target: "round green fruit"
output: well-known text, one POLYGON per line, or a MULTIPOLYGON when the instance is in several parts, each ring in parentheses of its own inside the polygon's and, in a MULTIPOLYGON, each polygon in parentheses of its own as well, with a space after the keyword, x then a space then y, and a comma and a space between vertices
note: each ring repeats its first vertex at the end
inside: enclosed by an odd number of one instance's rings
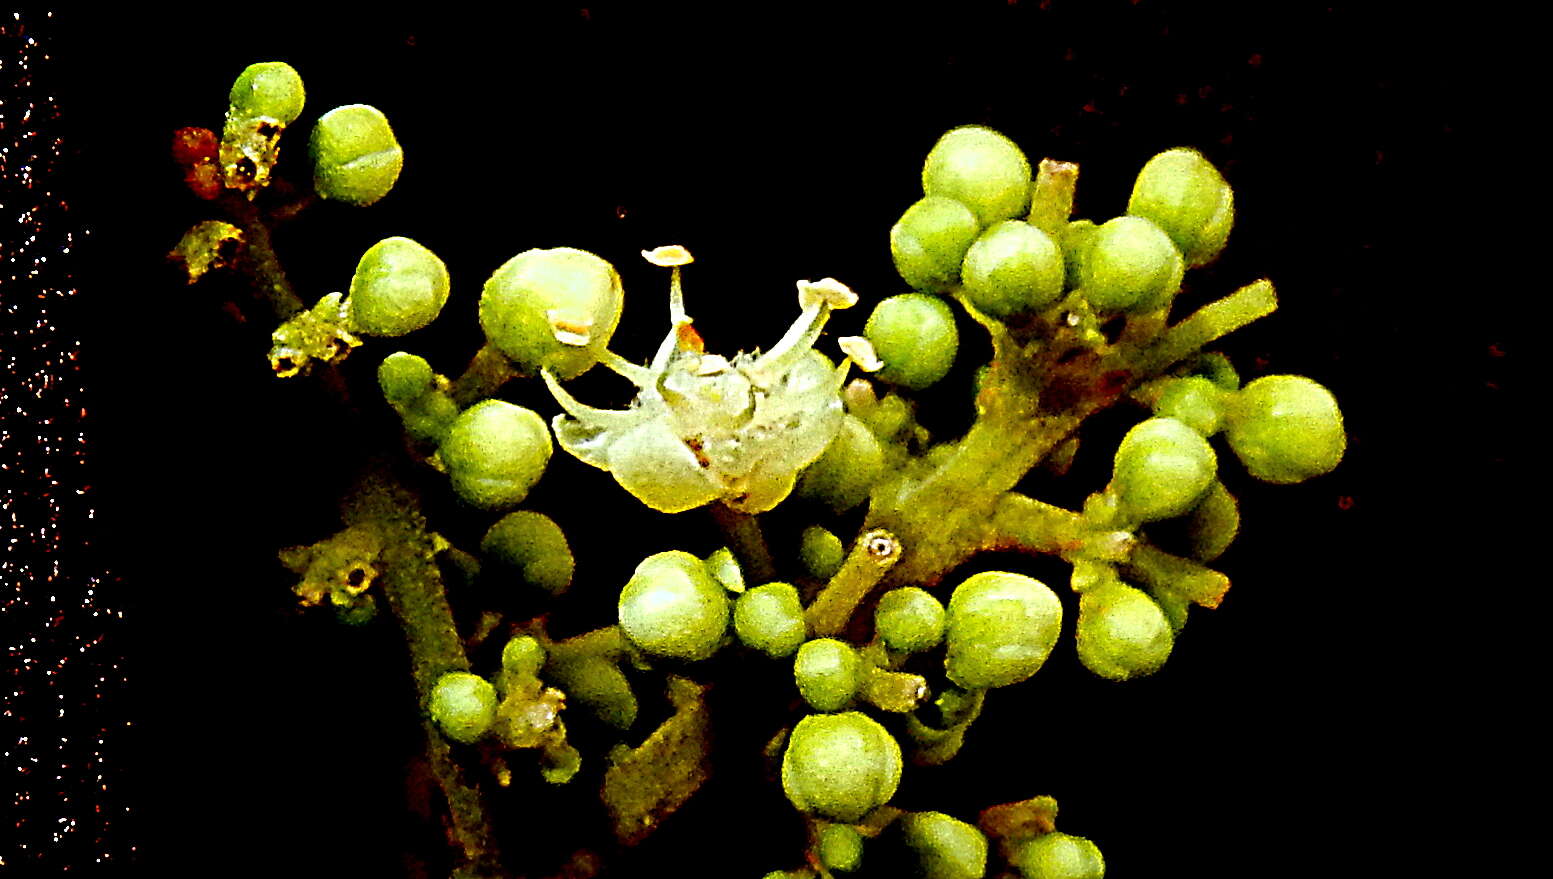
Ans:
POLYGON ((655 655, 686 660, 700 660, 711 656, 721 644, 728 626, 730 613, 726 590, 707 570, 703 562, 690 553, 676 550, 654 554, 641 562, 619 596, 619 622, 626 636, 640 648, 655 655))
POLYGON ((1015 684, 1032 676, 1048 658, 1060 632, 1062 612, 1060 601, 1048 586, 1028 576, 1005 572, 985 572, 972 575, 952 593, 946 613, 946 670, 950 681, 965 689, 983 689, 1015 684))
POLYGON ((314 126, 308 147, 314 163, 314 188, 320 197, 358 206, 371 205, 391 191, 402 168, 403 153, 385 116, 377 109, 368 105, 356 104, 338 107, 323 115, 314 126))
POLYGON ((377 374, 380 389, 389 403, 401 406, 411 404, 435 388, 434 372, 428 362, 422 357, 399 350, 387 356, 380 362, 377 374))
POLYGON ((1078 655, 1082 663, 1095 674, 1114 680, 1125 680, 1153 673, 1164 664, 1173 646, 1173 628, 1163 609, 1143 591, 1119 582, 1112 582, 1087 591, 1081 597, 1076 633, 1078 655))
POLYGON ((1114 457, 1112 488, 1126 513, 1144 523, 1181 515, 1192 509, 1212 484, 1216 475, 1216 457, 1205 437, 1176 419, 1155 417, 1144 421, 1133 427, 1124 437, 1114 457))
POLYGON ((1229 444, 1251 475, 1263 481, 1282 484, 1294 483, 1329 472, 1340 462, 1346 447, 1342 414, 1334 397, 1325 387, 1303 376, 1273 375, 1254 380, 1241 389, 1230 404, 1226 434, 1229 444))
POLYGON ((1062 293, 1065 279, 1065 267, 1062 253, 1055 242, 1042 230, 1019 220, 1006 220, 991 226, 969 248, 961 269, 963 291, 980 312, 999 318, 1042 310, 1055 303, 1062 293))
POLYGON ((502 670, 512 674, 523 676, 537 676, 546 661, 546 650, 534 637, 525 635, 511 638, 503 648, 501 659, 502 670))
POLYGON ((886 592, 881 596, 877 606, 875 619, 876 631, 889 649, 901 652, 920 652, 933 648, 944 638, 946 611, 940 601, 921 587, 903 587, 886 592))
POLYGON ((805 641, 808 631, 798 593, 795 587, 787 583, 770 583, 747 590, 735 600, 733 613, 735 633, 741 642, 774 658, 790 657, 805 641))
POLYGON ((923 879, 982 879, 985 875, 988 856, 988 842, 986 836, 974 826, 939 812, 914 812, 901 819, 901 828, 907 845, 917 854, 923 879))
POLYGON ((1187 265, 1194 267, 1208 263, 1224 249, 1234 218, 1233 195, 1230 187, 1219 172, 1201 153, 1189 148, 1176 148, 1161 153, 1150 159, 1137 177, 1127 209, 1128 214, 1149 218, 1169 235, 1185 258, 1187 265))
POLYGON ((229 97, 230 113, 240 118, 267 117, 277 120, 283 125, 289 125, 301 114, 305 101, 305 92, 300 74, 286 62, 258 62, 245 68, 233 84, 229 97))
POLYGON ((837 639, 823 638, 806 642, 798 650, 794 666, 795 677, 800 694, 816 711, 833 712, 850 706, 862 682, 864 669, 861 657, 851 645, 837 639))
POLYGON ((850 872, 858 870, 861 866, 863 854, 863 840, 860 834, 852 827, 842 824, 828 824, 820 831, 818 841, 819 859, 826 868, 833 871, 850 872))
POLYGON ((799 496, 826 502, 836 514, 849 510, 866 500, 873 484, 884 470, 884 453, 878 437, 857 417, 846 413, 835 437, 822 455, 801 474, 797 488, 799 496))
POLYGON ((941 380, 952 367, 958 346, 958 335, 953 313, 947 303, 939 297, 916 293, 893 296, 880 302, 866 322, 864 333, 885 365, 876 375, 884 381, 914 390, 921 390, 941 380))
POLYGON ((1227 395, 1209 377, 1194 375, 1171 380, 1166 386, 1154 406, 1154 415, 1172 418, 1185 424, 1205 437, 1212 436, 1222 428, 1227 395))
POLYGON ((1097 847, 1087 839, 1067 834, 1053 832, 1034 838, 1020 845, 1011 860, 1027 879, 1103 879, 1105 871, 1104 861, 1097 847))
POLYGON ((913 204, 891 229, 889 239, 894 263, 902 279, 915 289, 931 292, 945 292, 959 282, 961 267, 966 253, 978 236, 981 227, 971 209, 954 199, 930 195, 913 204))
POLYGON ((1147 312, 1166 307, 1180 287, 1184 273, 1184 261, 1166 232, 1143 217, 1123 216, 1111 220, 1096 228, 1086 243, 1080 274, 1080 286, 1086 299, 1098 312, 1147 312))
POLYGON ((507 514, 491 526, 481 541, 481 551, 496 562, 518 572, 524 581, 554 594, 560 594, 570 586, 575 568, 574 557, 564 533, 555 521, 542 513, 530 511, 518 511, 507 514))
POLYGON ((802 532, 799 552, 801 561, 809 575, 820 580, 828 580, 838 572, 845 560, 846 550, 841 540, 833 533, 819 525, 810 525, 802 532))
POLYGON ((460 413, 449 428, 439 448, 438 456, 449 477, 455 493, 466 502, 483 509, 496 509, 513 506, 522 501, 543 473, 553 450, 549 430, 539 415, 523 407, 495 399, 481 402, 460 413))
POLYGON ((368 335, 401 336, 429 325, 440 313, 448 298, 450 285, 448 272, 443 262, 427 248, 407 237, 390 237, 370 247, 359 262, 349 288, 348 304, 352 329, 368 335))
POLYGON ((448 738, 461 743, 471 743, 482 737, 494 722, 497 705, 497 697, 493 685, 476 675, 462 671, 443 674, 435 684, 429 702, 430 715, 448 738))
POLYGON ((860 712, 809 715, 800 720, 791 733, 783 759, 781 775, 783 790, 798 810, 839 822, 854 823, 895 795, 903 768, 899 745, 882 725, 860 712))
POLYGON ((1018 216, 1028 210, 1032 178, 1030 163, 1020 148, 1004 135, 990 128, 971 125, 953 129, 943 135, 929 153, 923 168, 923 187, 925 194, 954 198, 970 208, 983 226, 1018 216))
POLYGON ((527 250, 503 264, 485 283, 479 305, 479 320, 487 339, 526 372, 535 373, 547 367, 563 380, 575 377, 593 366, 607 346, 619 322, 623 303, 621 279, 611 264, 592 253, 572 248, 527 250))

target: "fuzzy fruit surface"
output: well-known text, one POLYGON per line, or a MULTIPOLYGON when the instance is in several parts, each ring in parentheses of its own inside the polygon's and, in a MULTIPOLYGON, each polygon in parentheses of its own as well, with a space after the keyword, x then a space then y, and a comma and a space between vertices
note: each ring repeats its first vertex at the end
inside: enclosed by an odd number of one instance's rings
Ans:
POLYGON ((895 795, 903 768, 899 745, 883 726, 859 711, 835 714, 813 714, 801 719, 790 734, 781 769, 783 790, 799 810, 839 822, 854 823, 895 795))
POLYGON ((730 611, 724 589, 708 571, 701 560, 687 552, 674 550, 651 555, 638 566, 619 596, 619 622, 627 637, 644 650, 656 655, 689 660, 706 659, 720 646, 729 623, 730 611))
POLYGON ((543 473, 553 450, 548 428, 536 413, 523 407, 495 399, 481 402, 460 413, 449 429, 439 449, 438 455, 449 476, 454 492, 466 502, 483 509, 498 509, 519 504, 543 473))
POLYGON ((1061 628, 1062 608, 1058 598, 1047 585, 1027 576, 1006 572, 984 572, 973 575, 953 591, 946 617, 946 670, 950 680, 964 689, 982 689, 1013 684, 1031 677, 1044 663, 1054 646, 1061 628))

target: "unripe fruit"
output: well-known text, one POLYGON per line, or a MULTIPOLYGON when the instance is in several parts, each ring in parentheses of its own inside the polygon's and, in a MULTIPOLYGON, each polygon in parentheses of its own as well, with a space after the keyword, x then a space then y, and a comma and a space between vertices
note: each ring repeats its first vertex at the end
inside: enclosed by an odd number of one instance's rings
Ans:
POLYGON ((851 704, 861 684, 864 671, 861 658, 852 646, 838 639, 824 638, 808 641, 799 648, 794 666, 795 679, 801 695, 815 710, 825 712, 839 711, 851 704))
POLYGON ((1076 632, 1078 654, 1082 663, 1095 674, 1114 680, 1124 680, 1149 674, 1164 664, 1173 646, 1173 629, 1163 610, 1154 600, 1140 590, 1119 582, 1111 582, 1082 593, 1076 632))
POLYGON ((546 366, 562 379, 574 378, 595 364, 607 346, 620 318, 624 298, 620 278, 610 263, 589 252, 571 248, 530 249, 506 262, 485 282, 479 305, 480 324, 489 341, 527 372, 535 373, 546 366))
POLYGON ((359 206, 371 205, 390 192, 402 168, 403 153, 385 116, 372 106, 357 104, 338 107, 321 116, 313 129, 309 146, 314 165, 314 187, 321 197, 359 206))
POLYGON ((1222 483, 1217 480, 1187 518, 1188 536, 1191 556, 1201 561, 1210 562, 1218 558, 1229 546, 1237 534, 1240 520, 1237 501, 1225 488, 1222 483))
POLYGON ((516 570, 524 581, 556 595, 564 592, 571 583, 575 566, 574 557, 563 531, 550 517, 534 511, 517 511, 508 514, 493 524, 483 537, 480 546, 481 551, 500 565, 516 570))
POLYGON ((982 879, 986 872, 988 853, 988 842, 986 836, 974 826, 939 812, 917 812, 906 815, 900 822, 906 843, 918 856, 923 879, 982 879))
POLYGON ((1096 229, 1085 246, 1080 275, 1080 283, 1084 296, 1098 312, 1146 312, 1165 307, 1179 289, 1184 273, 1184 261, 1168 235, 1150 221, 1141 217, 1123 216, 1111 220, 1096 229))
POLYGON ((449 275, 443 262, 427 248, 406 237, 390 237, 379 242, 368 249, 359 262, 349 288, 348 304, 352 329, 369 335, 400 336, 427 326, 439 315, 449 296, 449 275))
POLYGON ((624 632, 631 641, 644 650, 655 655, 688 660, 700 660, 711 656, 721 644, 729 622, 730 611, 724 588, 712 577, 701 560, 684 551, 667 551, 650 556, 638 565, 630 580, 622 590, 619 601, 619 621, 624 632))
POLYGON ((1020 215, 1028 209, 1032 179, 1029 161, 1017 145, 996 130, 980 126, 964 126, 951 130, 942 136, 929 153, 923 169, 923 186, 925 194, 946 196, 960 201, 973 211, 983 226, 1020 215))
POLYGON ((479 676, 466 672, 450 672, 441 676, 434 686, 429 703, 430 714, 448 738, 461 743, 471 743, 483 736, 493 723, 497 706, 497 697, 493 686, 479 676))
POLYGON ((288 63, 275 61, 256 63, 245 68, 233 84, 229 97, 230 112, 241 118, 264 116, 277 120, 283 125, 289 125, 301 114, 305 101, 305 93, 301 77, 288 63))
POLYGON ((978 236, 981 227, 971 209, 954 199, 929 195, 913 204, 891 229, 889 239, 894 263, 902 279, 915 289, 931 292, 945 292, 959 281, 961 268, 966 253, 978 236))
POLYGON ((1017 850, 1012 861, 1027 879, 1103 879, 1105 871, 1103 859, 1097 847, 1086 838, 1053 832, 1037 837, 1022 844, 1017 850))
POLYGON ((433 369, 423 357, 399 350, 385 357, 379 366, 377 376, 380 388, 389 403, 402 406, 412 403, 435 388, 433 369))
POLYGON ((814 578, 828 581, 841 567, 845 559, 846 550, 839 537, 819 525, 810 525, 802 533, 799 554, 806 571, 814 578))
POLYGON ((1194 375, 1171 380, 1161 394, 1154 406, 1154 414, 1163 417, 1175 418, 1205 437, 1214 435, 1222 428, 1227 395, 1206 376, 1194 375))
POLYGON ((980 311, 997 318, 1042 310, 1053 304, 1062 294, 1065 277, 1063 255, 1057 245, 1044 231, 1021 221, 1007 220, 991 226, 969 248, 962 266, 961 274, 964 293, 980 311))
POLYGON ((546 651, 533 636, 518 636, 510 639, 504 646, 501 657, 501 664, 503 671, 520 676, 532 676, 537 675, 546 662, 546 651))
POLYGON ((820 831, 818 841, 819 859, 826 868, 833 871, 850 872, 855 871, 861 867, 863 852, 863 841, 861 835, 852 827, 842 824, 828 824, 820 831))
POLYGON ((627 729, 632 725, 639 711, 639 704, 624 674, 615 662, 595 655, 585 655, 553 662, 546 669, 546 677, 572 698, 585 705, 603 721, 618 729, 627 729))
POLYGON ((891 650, 902 652, 919 652, 933 648, 942 640, 945 628, 946 611, 938 599, 919 587, 904 587, 885 592, 877 603, 875 624, 877 633, 891 650))
POLYGON ((735 601, 733 613, 735 632, 741 642, 774 658, 790 656, 805 642, 808 632, 797 589, 788 583, 769 583, 746 591, 735 601))
POLYGON ((837 514, 852 509, 866 499, 873 484, 884 470, 883 449, 876 435, 858 417, 848 414, 843 416, 840 430, 820 458, 802 472, 797 488, 799 496, 825 501, 837 514))
POLYGON ((877 374, 882 380, 914 390, 922 390, 943 378, 952 367, 958 345, 958 334, 951 308, 940 298, 923 294, 902 294, 885 299, 878 304, 866 323, 864 333, 885 365, 877 374))
POLYGON ((1126 513, 1143 522, 1159 520, 1184 514, 1194 506, 1212 484, 1216 475, 1216 456, 1204 436, 1172 418, 1151 418, 1136 425, 1126 434, 1116 452, 1111 485, 1126 513))
POLYGON ((1234 214, 1232 190, 1219 172, 1201 153, 1189 148, 1175 148, 1152 157, 1137 177, 1127 209, 1129 214, 1148 218, 1165 231, 1179 248, 1189 266, 1196 267, 1209 262, 1222 251, 1233 223, 1234 214))
POLYGON ((946 615, 946 670, 951 681, 964 689, 982 689, 1013 684, 1027 679, 1042 666, 1054 646, 1060 630, 1062 613, 1061 603, 1051 589, 1031 577, 1007 572, 982 572, 970 577, 952 593, 946 615))
POLYGON ((1272 375, 1249 382, 1230 403, 1226 435, 1230 445, 1252 476, 1264 481, 1283 484, 1294 483, 1329 472, 1337 466, 1347 448, 1342 415, 1334 396, 1325 387, 1303 376, 1272 375))
POLYGON ((495 399, 481 402, 460 413, 448 430, 439 448, 438 457, 449 476, 454 491, 466 502, 485 509, 509 507, 521 502, 543 473, 553 450, 548 429, 539 415, 523 407, 495 399))
POLYGON ((901 752, 898 743, 882 725, 860 712, 811 715, 802 718, 790 734, 782 765, 782 783, 785 794, 799 810, 839 822, 856 823, 872 810, 889 801, 899 785, 902 768, 901 752))

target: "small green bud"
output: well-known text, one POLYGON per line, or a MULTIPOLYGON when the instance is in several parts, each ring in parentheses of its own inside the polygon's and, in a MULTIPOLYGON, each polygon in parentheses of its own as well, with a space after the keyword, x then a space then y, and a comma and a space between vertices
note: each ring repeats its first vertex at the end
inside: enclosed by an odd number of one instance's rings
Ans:
POLYGON ((741 642, 774 658, 790 656, 804 643, 808 633, 803 611, 796 588, 789 583, 768 583, 748 590, 735 601, 733 613, 735 632, 741 642))
POLYGON ((1190 267, 1200 266, 1212 260, 1224 249, 1234 218, 1233 195, 1230 187, 1219 172, 1201 153, 1189 148, 1175 148, 1152 157, 1137 177, 1127 209, 1129 214, 1148 218, 1169 234, 1190 267))
POLYGON ((430 713, 433 719, 451 740, 465 744, 474 742, 483 736, 494 722, 497 705, 497 699, 494 687, 482 678, 467 672, 450 672, 440 676, 433 689, 429 704, 430 713))
POLYGON ((619 596, 619 620, 623 631, 632 642, 649 653, 678 659, 699 660, 711 656, 721 644, 729 623, 730 611, 725 588, 708 572, 702 560, 684 551, 666 551, 650 556, 638 565, 632 577, 619 596))
POLYGON ((823 638, 808 641, 799 648, 794 667, 796 682, 801 695, 816 711, 833 712, 850 706, 862 682, 864 670, 861 657, 851 645, 837 639, 823 638))
POLYGON ((988 843, 986 836, 974 826, 939 812, 914 812, 901 819, 901 826, 907 845, 916 853, 920 863, 922 879, 982 879, 987 869, 988 843))
POLYGON ((532 410, 492 398, 461 412, 453 422, 439 448, 438 457, 448 474, 455 493, 466 502, 485 509, 498 509, 519 504, 543 473, 553 450, 548 427, 532 410))
POLYGON ((408 238, 391 236, 368 249, 359 262, 352 279, 346 304, 349 310, 351 329, 368 335, 401 336, 429 325, 440 313, 448 298, 450 285, 448 272, 443 262, 427 248, 408 238))
POLYGON ((518 571, 525 582, 535 585, 554 595, 563 593, 571 584, 575 566, 575 560, 564 533, 555 521, 542 513, 530 511, 516 511, 506 515, 491 526, 482 539, 480 549, 494 561, 518 571))
POLYGON ((1011 860, 1027 879, 1103 879, 1105 871, 1104 861, 1097 847, 1086 838, 1053 832, 1031 839, 1019 846, 1011 860))
POLYGON ((428 362, 422 357, 399 350, 385 357, 379 366, 377 376, 380 388, 389 403, 400 406, 411 404, 435 388, 434 372, 428 362))
POLYGON ((1210 562, 1218 558, 1229 546, 1238 532, 1240 518, 1236 499, 1226 490, 1222 483, 1216 480, 1208 492, 1187 518, 1188 534, 1191 555, 1201 561, 1210 562))
POLYGON ((863 838, 853 827, 843 824, 828 824, 819 832, 818 849, 820 862, 828 869, 833 871, 852 872, 861 868, 863 853, 863 838))
POLYGON ((1294 483, 1329 472, 1340 462, 1346 447, 1342 414, 1332 393, 1321 385, 1303 376, 1271 375, 1249 382, 1231 401, 1225 434, 1231 447, 1252 476, 1263 481, 1281 484, 1294 483))
POLYGON ((504 647, 501 657, 501 663, 503 671, 520 676, 537 676, 546 661, 546 650, 533 636, 522 635, 511 638, 504 647))
POLYGON ((845 559, 846 550, 839 537, 820 525, 810 525, 802 532, 800 548, 800 558, 807 572, 816 579, 829 580, 841 567, 845 559))
POLYGON ((834 714, 812 714, 800 720, 789 737, 782 764, 782 786, 790 801, 801 811, 839 822, 854 823, 895 795, 900 780, 902 761, 899 745, 883 726, 861 712, 849 712, 834 714))
POLYGON ((966 253, 980 232, 980 225, 971 209, 954 199, 930 195, 913 204, 890 230, 889 241, 894 263, 902 279, 915 289, 931 292, 944 292, 959 282, 962 263, 966 253))
POLYGON ((969 247, 961 271, 964 292, 977 309, 996 318, 1042 310, 1055 303, 1062 294, 1065 276, 1063 256, 1056 243, 1042 230, 1019 220, 1006 220, 991 226, 969 247))
POLYGON ((233 84, 229 97, 230 114, 242 118, 269 117, 285 125, 292 123, 301 113, 305 102, 305 93, 300 75, 287 62, 258 62, 245 68, 233 84))
POLYGON ((946 611, 938 599, 919 587, 903 587, 886 592, 880 598, 876 611, 876 631, 890 649, 901 652, 921 652, 935 647, 944 638, 946 611))
POLYGON ((526 372, 535 373, 546 366, 562 379, 573 378, 595 365, 619 323, 624 300, 620 277, 610 263, 591 253, 571 248, 531 249, 507 261, 485 282, 479 305, 480 324, 488 340, 526 372))
POLYGON ((971 125, 953 129, 943 135, 929 153, 924 165, 923 186, 925 194, 951 197, 960 201, 974 212, 980 224, 985 226, 1020 215, 1028 209, 1032 176, 1030 163, 1018 146, 1005 136, 990 128, 971 125))
POLYGON ((1149 418, 1134 426, 1124 437, 1115 454, 1112 487, 1123 508, 1139 521, 1148 522, 1182 515, 1192 509, 1214 481, 1216 474, 1216 456, 1205 438, 1181 422, 1171 418, 1149 418))
POLYGON ((546 668, 546 677, 570 697, 585 705, 603 721, 618 729, 628 729, 638 715, 639 705, 628 680, 615 662, 595 655, 584 655, 555 661, 546 668))
POLYGON ((440 444, 461 412, 447 392, 435 391, 423 395, 415 401, 401 408, 400 413, 406 430, 414 439, 440 444))
POLYGON ((1081 286, 1085 298, 1098 312, 1149 312, 1166 306, 1179 289, 1184 273, 1184 262, 1167 234, 1143 217, 1123 216, 1111 220, 1097 228, 1088 241, 1082 261, 1081 286))
POLYGON ((883 450, 878 438, 861 420, 850 414, 846 414, 836 435, 822 455, 801 474, 797 489, 799 496, 824 501, 838 514, 856 507, 866 499, 873 484, 884 470, 883 450))
POLYGON ((1029 678, 1043 665, 1055 645, 1061 627, 1062 605, 1048 586, 1028 576, 1005 572, 984 572, 973 575, 953 591, 946 613, 946 670, 950 680, 964 689, 983 689, 1014 684, 1029 678))
POLYGON ((385 116, 377 109, 368 105, 357 104, 338 107, 323 115, 312 130, 309 147, 314 164, 314 186, 319 196, 358 206, 372 205, 388 193, 396 181, 403 164, 403 153, 385 116))
POLYGON ((1195 375, 1171 380, 1166 386, 1154 406, 1154 415, 1176 419, 1206 437, 1216 434, 1222 427, 1226 400, 1225 393, 1206 376, 1195 375))
POLYGON ((1144 592, 1121 582, 1111 582, 1087 591, 1081 596, 1076 635, 1079 658, 1086 667, 1096 674, 1112 680, 1123 680, 1151 674, 1164 664, 1173 646, 1173 628, 1161 607, 1144 592))
POLYGON ((947 303, 939 297, 916 293, 893 296, 880 302, 866 322, 864 333, 885 365, 877 374, 882 380, 914 390, 921 390, 941 380, 952 368, 958 345, 958 335, 953 313, 947 303))

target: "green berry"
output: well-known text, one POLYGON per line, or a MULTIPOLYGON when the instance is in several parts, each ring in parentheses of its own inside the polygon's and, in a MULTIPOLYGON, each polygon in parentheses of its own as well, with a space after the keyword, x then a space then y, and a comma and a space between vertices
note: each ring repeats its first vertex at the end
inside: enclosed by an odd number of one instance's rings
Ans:
POLYGON ((498 399, 481 402, 460 413, 449 428, 439 448, 438 456, 449 477, 455 493, 466 502, 483 509, 498 509, 519 504, 543 473, 553 450, 550 434, 543 420, 531 410, 498 399))
POLYGON ((497 697, 493 685, 477 675, 462 671, 446 673, 439 678, 432 691, 429 706, 431 716, 448 738, 461 743, 472 743, 484 735, 494 722, 497 705, 497 697))
POLYGON ((627 679, 616 663, 595 655, 584 655, 552 662, 546 669, 546 677, 570 697, 585 705, 603 721, 618 729, 628 729, 638 715, 639 705, 627 679))
POLYGON ((799 496, 825 501, 837 514, 849 510, 866 500, 872 486, 884 470, 883 449, 877 436, 857 417, 846 413, 835 437, 822 455, 801 474, 797 489, 799 496))
POLYGON ((639 565, 619 596, 619 622, 627 637, 640 648, 655 655, 688 660, 700 660, 711 656, 722 643, 730 617, 729 604, 724 587, 709 573, 701 560, 684 551, 667 551, 650 556, 639 565))
POLYGON ((1112 487, 1124 510, 1139 521, 1147 522, 1182 515, 1193 507, 1213 483, 1216 475, 1216 456, 1204 437, 1181 422, 1171 418, 1155 417, 1144 421, 1133 427, 1124 437, 1115 455, 1112 487))
POLYGON ((820 580, 829 580, 841 567, 845 559, 846 550, 840 538, 820 525, 810 525, 802 533, 799 552, 801 561, 809 575, 820 580))
POLYGON ((551 518, 538 512, 516 511, 503 516, 485 534, 480 544, 481 551, 498 563, 518 571, 524 581, 554 594, 560 594, 570 586, 575 566, 574 557, 563 531, 551 518))
POLYGON ((930 292, 945 292, 959 282, 961 267, 966 253, 978 236, 981 226, 971 209, 954 199, 930 195, 913 204, 891 229, 889 238, 892 257, 900 275, 912 288, 930 292))
POLYGON ((782 764, 782 786, 790 801, 801 811, 839 822, 856 823, 872 810, 891 800, 899 784, 902 768, 901 748, 884 726, 860 712, 811 715, 801 718, 789 737, 782 764))
POLYGON ((958 345, 958 335, 952 310, 941 298, 923 294, 902 294, 880 301, 866 323, 864 333, 885 365, 877 374, 880 379, 913 390, 921 390, 944 378, 953 364, 958 345))
POLYGON ((607 346, 619 322, 624 298, 620 278, 611 264, 590 252, 569 248, 527 250, 500 266, 484 284, 479 306, 480 323, 487 339, 525 371, 535 373, 546 366, 563 379, 574 378, 593 366, 607 346))
POLYGON ((843 824, 828 824, 820 831, 818 841, 818 850, 820 862, 828 869, 833 871, 852 872, 861 868, 863 853, 863 838, 853 827, 843 824))
POLYGON ((432 368, 424 358, 399 350, 387 356, 379 365, 377 376, 380 388, 389 403, 402 406, 412 403, 435 388, 435 377, 432 368))
POLYGON ((1154 406, 1154 415, 1174 418, 1206 437, 1214 435, 1222 428, 1226 398, 1224 392, 1208 378, 1203 376, 1189 376, 1169 381, 1154 406))
POLYGON ((546 661, 546 651, 534 637, 525 635, 511 638, 504 647, 501 656, 501 664, 503 671, 520 676, 537 676, 546 661))
POLYGON ((1150 674, 1164 664, 1173 646, 1173 628, 1160 606, 1144 592, 1121 582, 1112 582, 1087 591, 1081 597, 1076 633, 1078 653, 1081 662, 1095 674, 1114 680, 1124 680, 1150 674))
POLYGON ((768 583, 748 590, 735 601, 733 612, 735 633, 741 642, 774 658, 791 656, 805 642, 808 632, 797 589, 789 583, 768 583))
POLYGON ((1186 518, 1188 529, 1187 537, 1190 542, 1190 554, 1199 561, 1209 562, 1215 560, 1226 550, 1237 534, 1240 520, 1237 501, 1225 488, 1222 483, 1216 480, 1204 497, 1186 518))
POLYGON ((942 136, 929 153, 923 169, 923 187, 925 194, 951 197, 960 201, 973 211, 983 226, 1020 215, 1028 209, 1032 177, 1030 164, 1020 148, 999 132, 982 126, 963 126, 951 130, 942 136))
POLYGON ((1135 183, 1127 210, 1128 214, 1149 218, 1169 235, 1183 255, 1188 266, 1200 266, 1214 259, 1225 246, 1234 218, 1233 195, 1230 187, 1216 168, 1201 153, 1189 148, 1175 148, 1156 155, 1144 166, 1135 183))
POLYGON ((1179 289, 1184 272, 1184 262, 1169 236, 1150 221, 1141 217, 1123 216, 1111 220, 1097 228, 1087 243, 1082 262, 1080 283, 1084 296, 1098 312, 1145 312, 1164 308, 1179 289))
POLYGON ((986 871, 988 855, 988 842, 986 836, 974 826, 939 812, 914 812, 901 819, 901 826, 907 845, 917 854, 923 879, 982 879, 986 871))
POLYGON ((1103 879, 1105 870, 1103 859, 1097 847, 1086 838, 1053 832, 1031 839, 1018 847, 1012 861, 1027 879, 1103 879))
POLYGON ((943 638, 946 622, 946 612, 939 600, 920 587, 903 587, 886 592, 881 596, 877 606, 875 621, 877 633, 891 650, 902 652, 921 652, 935 647, 943 638))
POLYGON ((443 262, 427 248, 407 237, 390 237, 370 247, 359 261, 350 285, 348 301, 351 328, 364 334, 382 336, 401 336, 429 325, 440 313, 449 296, 449 275, 443 262))
POLYGON ((1098 227, 1093 221, 1085 219, 1069 222, 1064 232, 1061 247, 1064 256, 1065 276, 1065 286, 1070 289, 1081 286, 1083 278, 1084 257, 1098 227))
POLYGON ((338 107, 323 115, 313 129, 309 146, 314 165, 314 187, 321 197, 359 206, 371 205, 389 193, 398 177, 403 163, 403 153, 385 116, 377 109, 368 105, 357 104, 338 107))
POLYGON ((233 84, 229 95, 230 114, 240 118, 267 117, 277 120, 283 125, 289 125, 301 114, 305 100, 305 93, 300 74, 286 62, 258 62, 245 68, 233 84))
POLYGON ((1337 466, 1347 448, 1342 415, 1334 396, 1325 387, 1305 377, 1290 375, 1273 375, 1256 379, 1245 386, 1231 402, 1226 429, 1229 444, 1251 475, 1260 480, 1282 484, 1294 483, 1329 472, 1337 466))
POLYGON ((1004 686, 1023 681, 1035 673, 1049 656, 1061 628, 1062 604, 1050 588, 1029 576, 1005 572, 982 572, 970 577, 952 593, 946 615, 946 669, 950 680, 964 689, 981 689, 1004 686))
POLYGON ((801 695, 816 711, 833 712, 850 706, 862 682, 864 671, 862 659, 851 645, 837 639, 823 638, 806 642, 799 648, 794 666, 796 682, 801 695))
POLYGON ((1063 256, 1056 243, 1042 230, 1019 220, 1007 220, 989 227, 968 250, 961 271, 963 289, 970 301, 982 312, 997 318, 1042 310, 1056 302, 1063 290, 1065 275, 1063 256))

